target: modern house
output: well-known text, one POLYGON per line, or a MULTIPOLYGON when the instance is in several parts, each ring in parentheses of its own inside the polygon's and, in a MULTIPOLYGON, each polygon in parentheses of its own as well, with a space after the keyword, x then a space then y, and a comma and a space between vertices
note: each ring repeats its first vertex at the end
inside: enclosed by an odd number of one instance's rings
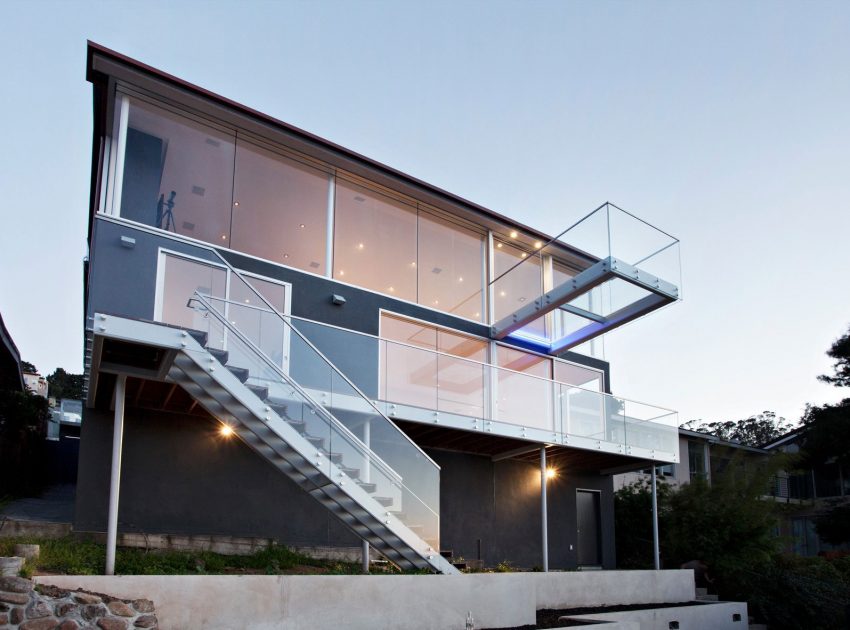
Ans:
MULTIPOLYGON (((772 493, 776 500, 788 504, 790 508, 785 514, 781 527, 781 533, 788 542, 785 550, 799 555, 812 556, 835 551, 850 551, 848 544, 838 548, 821 540, 815 530, 815 518, 831 506, 850 502, 850 473, 838 461, 827 461, 806 470, 784 471, 776 476, 772 493)), ((771 453, 784 453, 793 456, 800 452, 800 444, 806 430, 804 425, 789 432, 766 445, 765 449, 771 453)))
MULTIPOLYGON (((722 472, 734 457, 743 457, 747 461, 756 461, 769 455, 768 451, 763 448, 753 447, 737 442, 725 441, 711 434, 679 427, 678 432, 678 442, 679 458, 677 463, 658 465, 656 469, 658 478, 675 487, 689 483, 698 478, 710 483, 713 477, 722 472)), ((625 473, 615 476, 614 483, 615 491, 640 480, 648 481, 651 473, 650 467, 642 470, 625 473)))
POLYGON ((555 238, 406 174, 90 42, 86 74, 94 89, 94 124, 85 315, 87 396, 82 421, 75 530, 129 532, 270 538, 297 547, 370 548, 402 567, 456 573, 444 555, 523 567, 614 568, 613 474, 680 461, 676 412, 614 396, 608 365, 599 355, 599 336, 679 299, 679 241, 610 203, 564 221, 569 227, 555 238))

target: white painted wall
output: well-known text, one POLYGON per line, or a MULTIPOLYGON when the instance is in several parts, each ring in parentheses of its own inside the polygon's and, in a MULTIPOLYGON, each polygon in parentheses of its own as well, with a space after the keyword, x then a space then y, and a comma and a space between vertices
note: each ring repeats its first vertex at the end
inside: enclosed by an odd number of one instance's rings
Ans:
POLYGON ((154 600, 161 627, 167 630, 202 627, 213 630, 249 627, 260 630, 275 628, 320 630, 440 629, 463 628, 468 611, 473 613, 476 628, 517 626, 534 623, 536 609, 639 603, 652 603, 690 601, 694 595, 693 571, 608 571, 547 573, 472 574, 459 576, 40 576, 35 581, 70 589, 81 588, 122 598, 146 598, 154 600))

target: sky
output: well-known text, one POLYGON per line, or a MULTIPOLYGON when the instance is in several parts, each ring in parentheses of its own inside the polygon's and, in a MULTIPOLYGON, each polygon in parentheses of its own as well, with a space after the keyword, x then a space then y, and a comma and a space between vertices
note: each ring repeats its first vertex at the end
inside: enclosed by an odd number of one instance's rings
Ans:
POLYGON ((681 239, 684 300, 605 336, 614 394, 679 410, 681 420, 735 420, 770 409, 796 423, 807 404, 838 401, 842 392, 815 379, 832 368, 825 350, 850 327, 850 13, 848 2, 609 2, 605 1, 249 2, 18 2, 6 0, 0 51, 2 61, 0 185, 8 200, 1 204, 0 312, 23 357, 46 374, 58 367, 81 373, 83 338, 82 292, 90 177, 92 91, 84 76, 87 38, 304 129, 553 235, 605 201, 611 201, 681 239))

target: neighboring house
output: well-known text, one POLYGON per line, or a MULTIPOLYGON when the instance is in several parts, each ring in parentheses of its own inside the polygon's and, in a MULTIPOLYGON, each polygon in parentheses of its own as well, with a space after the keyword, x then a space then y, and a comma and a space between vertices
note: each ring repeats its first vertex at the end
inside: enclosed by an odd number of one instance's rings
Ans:
POLYGON ((23 377, 26 387, 36 395, 46 398, 48 397, 48 383, 45 377, 33 372, 24 372, 23 377))
MULTIPOLYGON (((712 478, 724 470, 733 457, 760 458, 770 454, 764 449, 752 447, 735 442, 724 441, 710 434, 679 428, 678 433, 679 462, 657 466, 657 478, 675 487, 686 484, 697 478, 702 479, 710 483, 712 478)), ((640 480, 649 480, 650 470, 646 469, 615 476, 615 490, 640 480)))
POLYGON ((504 561, 525 567, 615 567, 612 474, 657 463, 679 463, 676 412, 612 396, 608 363, 594 355, 600 335, 678 299, 679 281, 677 240, 607 202, 556 239, 387 166, 91 43, 87 75, 94 88, 94 145, 85 308, 87 397, 82 426, 75 527, 79 532, 107 530, 114 426, 124 434, 116 527, 125 532, 262 537, 297 546, 360 548, 363 540, 400 566, 455 572, 439 551, 492 565, 504 561))
POLYGON ((24 391, 25 385, 21 364, 20 354, 0 315, 0 389, 24 391))
POLYGON ((62 437, 79 438, 82 419, 82 410, 83 404, 81 400, 65 399, 61 399, 56 405, 51 407, 51 416, 49 420, 47 435, 48 440, 58 440, 62 437))
MULTIPOLYGON (((814 526, 814 517, 833 504, 850 501, 850 472, 834 461, 826 462, 807 470, 790 472, 783 471, 776 476, 771 494, 778 500, 789 504, 790 508, 784 515, 780 533, 788 540, 787 551, 806 556, 814 556, 821 553, 840 550, 850 551, 850 545, 837 548, 819 539, 814 526)), ((784 435, 763 447, 769 452, 780 452, 792 455, 799 453, 802 439, 806 429, 804 425, 784 435)))

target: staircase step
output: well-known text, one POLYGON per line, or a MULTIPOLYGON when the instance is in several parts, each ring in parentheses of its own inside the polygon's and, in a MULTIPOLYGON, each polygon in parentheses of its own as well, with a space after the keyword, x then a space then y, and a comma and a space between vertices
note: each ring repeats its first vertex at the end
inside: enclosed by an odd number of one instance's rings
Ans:
POLYGON ((453 556, 453 551, 451 550, 440 550, 440 555, 444 558, 448 560, 450 560, 453 556))
POLYGON ((245 383, 249 376, 249 372, 247 368, 238 367, 234 366, 226 365, 225 367, 238 378, 240 382, 245 383))
POLYGON ((229 353, 226 351, 214 348, 206 347, 205 349, 224 366, 226 364, 229 356, 229 353))
POLYGON ((393 504, 393 499, 389 497, 382 497, 377 496, 373 497, 375 501, 382 505, 382 506, 387 507, 393 504))
POLYGON ((336 452, 328 453, 326 450, 322 449, 322 452, 324 456, 329 458, 334 464, 340 464, 343 458, 343 454, 336 452))
POLYGON ((249 384, 245 386, 262 400, 266 399, 268 395, 268 387, 249 384))
POLYGON ((305 433, 306 429, 306 424, 304 421, 287 418, 284 419, 294 428, 301 433, 305 433))
POLYGON ((306 439, 315 447, 319 449, 324 449, 325 440, 323 437, 313 436, 304 433, 305 440, 306 439))
POLYGON ((708 595, 708 589, 706 588, 701 587, 697 587, 696 586, 695 591, 696 596, 708 595))
POLYGON ((187 333, 199 343, 202 347, 206 346, 208 338, 208 334, 206 332, 190 329, 185 329, 187 333))
POLYGON ((271 410, 275 412, 279 416, 283 419, 290 421, 288 414, 288 406, 286 405, 269 403, 266 401, 271 410))
POLYGON ((697 601, 718 601, 718 595, 714 594, 707 594, 705 595, 698 595, 696 598, 697 601))
POLYGON ((369 493, 373 493, 376 491, 377 487, 375 483, 373 483, 358 481, 357 484, 365 491, 369 493))
POLYGON ((340 470, 350 478, 355 478, 359 477, 359 469, 351 468, 342 465, 339 466, 340 470))

